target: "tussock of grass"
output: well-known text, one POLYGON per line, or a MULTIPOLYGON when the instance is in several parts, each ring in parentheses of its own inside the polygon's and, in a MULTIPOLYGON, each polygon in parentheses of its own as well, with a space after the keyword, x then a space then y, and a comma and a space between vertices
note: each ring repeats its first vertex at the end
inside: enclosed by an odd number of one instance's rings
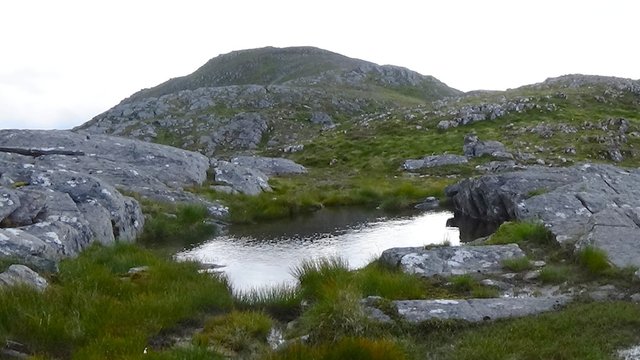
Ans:
POLYGON ((487 241, 486 244, 496 245, 499 244, 522 243, 527 242, 542 245, 548 245, 553 243, 553 236, 541 223, 525 222, 504 222, 498 229, 487 241))
POLYGON ((237 306, 241 309, 256 309, 261 310, 282 321, 290 321, 294 319, 300 314, 302 297, 298 286, 282 285, 280 286, 270 287, 255 289, 235 295, 237 306))
POLYGON ((579 264, 583 266, 588 272, 594 275, 601 275, 611 269, 611 266, 608 260, 606 252, 600 249, 590 246, 585 248, 579 252, 577 257, 579 264))
POLYGON ((610 358, 616 349, 635 344, 640 340, 637 330, 640 325, 640 305, 622 302, 606 303, 575 304, 562 311, 517 319, 497 322, 455 335, 458 339, 444 357, 452 359, 603 359, 610 358))
POLYGON ((184 247, 195 244, 212 237, 216 232, 216 226, 207 221, 209 217, 206 206, 190 204, 191 205, 179 205, 175 209, 167 208, 164 210, 175 212, 175 214, 169 214, 156 208, 146 222, 143 231, 138 240, 141 243, 151 247, 155 246, 171 244, 178 245, 184 247))
POLYGON ((203 330, 194 337, 193 342, 200 346, 211 346, 236 353, 255 353, 266 346, 267 337, 273 324, 272 320, 266 315, 260 312, 246 311, 248 312, 240 312, 234 311, 228 314, 216 316, 210 319, 206 322, 203 330))
POLYGON ((572 270, 569 266, 561 265, 546 265, 540 272, 538 279, 544 284, 559 284, 564 282, 568 280, 570 276, 569 272, 572 270))
POLYGON ((353 360, 402 360, 407 358, 405 351, 399 345, 392 341, 383 339, 369 339, 358 337, 345 338, 333 344, 322 344, 310 346, 298 343, 292 345, 267 357, 268 360, 299 360, 303 359, 308 360, 342 360, 346 359, 353 360))
POLYGON ((204 311, 228 309, 233 305, 227 281, 198 273, 195 264, 177 263, 159 258, 133 245, 119 244, 110 248, 95 245, 84 251, 78 258, 61 262, 59 273, 48 290, 42 294, 23 288, 14 288, 0 293, 0 326, 2 338, 14 340, 24 344, 35 353, 47 357, 71 357, 81 359, 104 358, 124 358, 142 353, 150 337, 204 311), (143 265, 149 266, 149 271, 133 276, 126 274, 129 268, 143 265))
POLYGON ((532 265, 528 257, 524 256, 525 257, 520 257, 516 258, 506 259, 501 262, 502 267, 510 271, 516 272, 520 272, 531 269, 532 265))
POLYGON ((496 297, 500 294, 497 289, 480 284, 477 279, 470 275, 460 275, 456 276, 449 277, 449 285, 452 290, 453 291, 460 296, 464 297, 479 298, 489 298, 496 297))

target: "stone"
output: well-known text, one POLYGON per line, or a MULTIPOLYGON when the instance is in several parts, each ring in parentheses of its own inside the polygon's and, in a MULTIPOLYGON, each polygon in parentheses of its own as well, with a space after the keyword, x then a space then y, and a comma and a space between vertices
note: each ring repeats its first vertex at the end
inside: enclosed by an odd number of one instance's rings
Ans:
POLYGON ((305 167, 291 160, 283 158, 277 158, 253 156, 239 156, 231 159, 231 163, 241 166, 259 170, 260 171, 268 176, 286 175, 297 174, 303 174, 307 172, 305 167))
POLYGON ((513 159, 513 155, 507 152, 505 146, 501 142, 495 141, 480 141, 478 137, 474 134, 467 134, 464 139, 463 152, 466 157, 480 157, 486 155, 501 159, 513 159))
POLYGON ((48 286, 48 281, 25 265, 13 264, 6 271, 0 274, 0 288, 21 285, 25 285, 31 287, 40 292, 45 291, 48 286))
POLYGON ((640 293, 635 293, 630 296, 630 300, 637 303, 640 303, 640 293))
POLYGON ((464 164, 468 162, 468 160, 465 156, 448 154, 439 155, 427 156, 425 158, 416 160, 411 159, 405 161, 403 165, 403 169, 407 171, 414 171, 425 168, 437 167, 441 166, 452 165, 464 164))
POLYGON ((381 262, 393 267, 399 267, 406 273, 419 275, 424 277, 439 276, 447 276, 478 273, 489 274, 502 272, 502 261, 525 256, 524 252, 515 244, 501 245, 464 246, 454 247, 441 247, 426 249, 424 247, 392 248, 384 251, 380 258, 381 262))
POLYGON ((433 210, 439 208, 440 204, 439 200, 435 197, 431 196, 426 198, 423 201, 413 207, 416 209, 421 210, 433 210))
POLYGON ((264 191, 271 191, 268 181, 269 177, 259 170, 246 167, 224 161, 219 161, 216 168, 214 170, 214 180, 218 183, 230 186, 236 191, 243 194, 252 195, 256 195, 264 191))
POLYGON ((334 127, 337 125, 335 125, 331 116, 324 112, 313 112, 311 115, 310 121, 311 123, 320 125, 325 129, 329 129, 334 127))
POLYGON ((501 298, 445 300, 407 300, 393 301, 392 303, 397 309, 399 316, 410 323, 420 323, 431 320, 461 320, 471 322, 478 322, 509 318, 521 317, 559 309, 569 301, 569 297, 559 296, 542 297, 501 298))
POLYGON ((510 220, 539 220, 554 236, 557 242, 564 246, 578 250, 590 245, 605 251, 610 262, 617 267, 640 267, 640 169, 622 169, 611 165, 595 164, 582 164, 566 168, 555 168, 532 166, 522 171, 486 175, 478 178, 465 180, 446 189, 444 193, 451 198, 456 212, 476 219, 499 222, 510 220))
POLYGON ((617 351, 617 355, 618 359, 623 360, 640 360, 640 345, 637 345, 630 348, 617 351))
POLYGON ((294 145, 290 145, 286 146, 283 148, 283 152, 288 153, 295 153, 304 150, 304 145, 302 144, 298 144, 294 145))
POLYGON ((524 274, 523 279, 526 281, 531 281, 539 278, 541 271, 539 270, 533 270, 535 271, 530 271, 524 274))

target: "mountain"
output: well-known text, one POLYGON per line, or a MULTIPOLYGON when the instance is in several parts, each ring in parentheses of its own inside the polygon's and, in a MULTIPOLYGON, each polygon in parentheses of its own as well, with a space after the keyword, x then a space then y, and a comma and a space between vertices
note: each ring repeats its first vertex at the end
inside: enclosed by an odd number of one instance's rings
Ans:
POLYGON ((139 91, 112 108, 77 128, 88 132, 133 137, 199 151, 207 155, 211 155, 267 147, 280 147, 306 140, 322 129, 330 128, 364 114, 382 112, 392 108, 425 105, 433 101, 463 94, 431 76, 426 76, 401 67, 375 64, 313 47, 268 48, 237 51, 214 58, 190 75, 169 80, 155 87, 139 91))

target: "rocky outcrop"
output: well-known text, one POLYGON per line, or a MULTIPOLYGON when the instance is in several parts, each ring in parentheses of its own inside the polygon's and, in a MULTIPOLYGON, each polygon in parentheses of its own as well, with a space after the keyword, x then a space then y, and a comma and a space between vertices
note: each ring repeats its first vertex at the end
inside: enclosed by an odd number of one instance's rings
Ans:
POLYGON ((0 290, 4 287, 18 286, 22 285, 34 288, 36 290, 42 292, 49 286, 48 281, 25 265, 19 265, 13 264, 5 271, 0 274, 0 290))
POLYGON ((303 174, 307 172, 305 167, 288 159, 282 158, 277 158, 253 156, 239 156, 231 159, 231 163, 241 166, 256 169, 269 176, 303 174))
POLYGON ((455 165, 464 164, 468 162, 467 156, 456 155, 450 154, 444 154, 442 155, 437 155, 427 156, 422 159, 413 159, 405 160, 403 165, 403 169, 407 171, 414 171, 419 170, 425 168, 437 167, 449 165, 455 165))
POLYGON ((253 156, 239 156, 227 161, 213 161, 212 164, 214 179, 217 185, 212 186, 214 190, 227 193, 240 193, 248 195, 257 195, 263 192, 270 192, 272 190, 268 182, 269 176, 288 175, 293 175, 306 173, 306 168, 288 159, 253 156))
POLYGON ((392 304, 400 317, 410 323, 419 323, 431 320, 460 320, 470 322, 478 322, 508 318, 521 317, 559 309, 569 301, 569 297, 559 296, 543 297, 503 298, 473 299, 447 300, 411 300, 393 301, 392 304))
POLYGON ((208 155, 214 154, 217 150, 222 149, 234 151, 237 150, 249 150, 257 148, 268 128, 268 120, 260 114, 251 112, 252 113, 241 113, 234 116, 227 122, 212 131, 211 135, 202 135, 199 139, 200 144, 205 146, 203 152, 208 155))
POLYGON ((524 257, 525 255, 515 243, 506 245, 472 246, 426 248, 422 247, 396 248, 385 250, 380 257, 380 261, 392 267, 400 267, 405 273, 414 274, 426 277, 436 276, 445 276, 482 273, 498 273, 502 271, 502 261, 509 259, 524 257))
POLYGON ((583 164, 567 168, 551 168, 534 166, 522 171, 488 175, 473 179, 467 179, 447 189, 446 194, 450 197, 457 212, 473 218, 491 221, 522 220, 539 220, 553 233, 560 244, 578 249, 591 246, 605 250, 612 264, 619 267, 640 266, 640 169, 627 170, 608 165, 583 164))
POLYGON ((120 190, 125 190, 158 200, 200 202, 208 206, 212 214, 223 216, 227 210, 216 204, 206 202, 181 189, 185 186, 200 184, 205 180, 210 161, 203 155, 165 146, 109 136, 80 134, 67 131, 1 130, 0 138, 4 150, 0 152, 0 255, 21 259, 40 268, 54 269, 56 261, 76 254, 93 242, 112 244, 117 238, 121 241, 133 241, 143 229, 144 218, 137 201, 121 194, 120 190))

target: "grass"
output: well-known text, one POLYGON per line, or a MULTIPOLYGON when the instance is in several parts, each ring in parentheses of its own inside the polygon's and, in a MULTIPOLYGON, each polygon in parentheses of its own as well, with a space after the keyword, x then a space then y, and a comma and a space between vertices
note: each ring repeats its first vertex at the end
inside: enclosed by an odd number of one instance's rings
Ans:
POLYGON ((455 294, 459 297, 482 298, 491 298, 500 296, 498 290, 494 288, 480 284, 477 279, 470 275, 466 274, 467 275, 460 275, 449 277, 449 286, 455 294))
POLYGON ((531 269, 532 265, 528 257, 524 256, 525 257, 520 257, 516 258, 506 259, 501 262, 503 268, 513 272, 520 272, 531 269))
POLYGON ((456 335, 456 340, 444 358, 458 359, 609 359, 616 349, 636 344, 640 339, 637 329, 640 324, 640 305, 622 302, 577 304, 569 305, 566 310, 512 320, 500 321, 477 328, 470 329, 456 335))
POLYGON ((256 309, 267 313, 277 319, 286 322, 291 321, 298 317, 302 311, 301 306, 302 297, 298 286, 282 285, 279 286, 269 287, 257 289, 253 289, 247 292, 235 294, 236 302, 236 306, 240 309, 256 309))
POLYGON ((584 267, 587 271, 593 275, 602 275, 606 272, 611 269, 611 265, 608 260, 606 252, 600 249, 594 247, 588 246, 580 251, 577 255, 577 259, 579 264, 584 267))
POLYGON ((541 223, 529 222, 504 222, 498 229, 487 241, 486 244, 490 245, 507 244, 514 243, 518 244, 525 243, 531 243, 541 245, 549 245, 553 243, 553 235, 541 223))
POLYGON ((212 347, 222 352, 236 355, 256 353, 264 350, 267 346, 267 337, 273 325, 273 321, 268 316, 261 312, 249 311, 243 312, 233 311, 230 313, 213 317, 207 320, 203 330, 194 336, 193 342, 199 346, 208 347, 212 347))
POLYGON ((119 244, 110 248, 93 246, 82 253, 76 259, 61 261, 60 272, 52 280, 51 286, 42 295, 20 286, 0 293, 0 339, 16 341, 25 345, 35 354, 47 358, 60 358, 89 359, 106 357, 123 358, 141 354, 149 339, 165 329, 176 326, 183 320, 196 317, 203 312, 225 311, 232 306, 232 298, 226 281, 206 275, 199 274, 195 265, 188 263, 178 263, 160 258, 133 245, 119 244), (148 266, 150 271, 133 275, 127 273, 130 268, 143 265, 148 266))
POLYGON ((210 238, 216 233, 217 227, 210 222, 208 211, 205 206, 194 204, 173 206, 158 204, 148 204, 144 207, 145 213, 148 214, 143 233, 139 236, 138 241, 148 247, 155 247, 171 245, 178 248, 188 247, 210 238))
POLYGON ((354 360, 400 360, 407 359, 406 351, 399 345, 391 340, 383 339, 370 339, 359 337, 349 337, 331 344, 327 343, 310 346, 299 343, 294 344, 265 358, 271 360, 341 360, 345 359, 354 360))
POLYGON ((544 284, 559 284, 569 280, 571 276, 570 272, 572 271, 571 267, 564 265, 557 265, 549 264, 542 268, 539 275, 538 279, 544 284))

